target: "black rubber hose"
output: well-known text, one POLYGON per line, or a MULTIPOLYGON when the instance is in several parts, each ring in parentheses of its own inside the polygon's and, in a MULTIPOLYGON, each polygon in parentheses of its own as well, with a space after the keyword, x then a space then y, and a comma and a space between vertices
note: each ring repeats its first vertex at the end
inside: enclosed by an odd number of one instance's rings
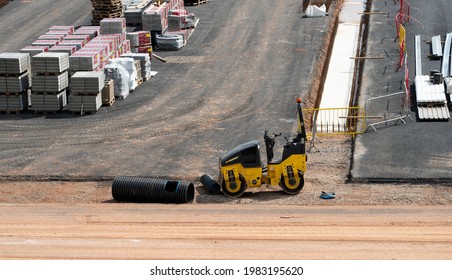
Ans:
POLYGON ((187 203, 193 201, 194 197, 194 184, 188 181, 182 181, 168 180, 149 178, 125 176, 120 176, 113 179, 112 190, 112 196, 116 201, 146 203, 187 203))

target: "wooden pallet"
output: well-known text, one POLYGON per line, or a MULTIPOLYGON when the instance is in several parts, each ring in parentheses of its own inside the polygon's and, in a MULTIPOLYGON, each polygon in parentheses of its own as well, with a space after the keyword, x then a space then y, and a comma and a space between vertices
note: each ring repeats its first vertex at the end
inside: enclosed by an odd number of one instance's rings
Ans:
POLYGON ((0 8, 1 8, 7 4, 8 4, 9 0, 0 0, 0 8))
POLYGON ((35 114, 41 114, 45 115, 50 114, 56 114, 60 112, 61 112, 61 110, 55 111, 57 110, 34 110, 32 109, 35 114))
POLYGON ((37 91, 33 91, 32 89, 32 95, 56 95, 60 94, 65 91, 66 90, 64 90, 57 92, 53 92, 37 91))
POLYGON ((64 71, 60 73, 52 72, 35 72, 34 74, 37 76, 58 76, 64 73, 66 71, 64 71))
POLYGON ((0 76, 3 77, 19 77, 28 72, 26 71, 25 71, 21 73, 0 73, 0 76))
POLYGON ((93 115, 97 113, 97 111, 70 111, 72 114, 73 115, 77 114, 84 115, 93 115))
POLYGON ((122 11, 120 12, 111 12, 97 11, 93 11, 92 13, 93 19, 113 18, 119 18, 123 16, 122 11))
POLYGON ((210 1, 208 0, 185 0, 184 2, 185 6, 192 6, 204 4, 210 1))
POLYGON ((115 101, 115 100, 114 96, 111 100, 107 100, 103 101, 102 105, 109 106, 109 107, 112 106, 115 101))
POLYGON ((96 96, 100 93, 99 92, 95 93, 81 92, 72 92, 71 94, 75 96, 96 96))
POLYGON ((0 92, 0 95, 13 96, 19 96, 23 94, 26 94, 28 90, 26 90, 22 92, 0 92))
POLYGON ((103 5, 101 4, 110 5, 122 5, 122 1, 120 0, 91 0, 91 3, 95 5, 103 5))
POLYGON ((21 113, 21 110, 0 110, 0 114, 4 114, 9 115, 15 114, 16 115, 21 113))
POLYGON ((120 6, 93 6, 93 11, 108 12, 114 13, 115 12, 122 12, 122 7, 120 6))

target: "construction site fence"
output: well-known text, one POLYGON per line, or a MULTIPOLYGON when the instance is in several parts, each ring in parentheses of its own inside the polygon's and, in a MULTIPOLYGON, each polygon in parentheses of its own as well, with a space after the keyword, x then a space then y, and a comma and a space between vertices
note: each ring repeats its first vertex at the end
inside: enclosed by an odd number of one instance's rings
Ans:
POLYGON ((379 127, 397 124, 399 122, 405 123, 405 118, 410 118, 411 120, 410 113, 411 113, 410 106, 410 99, 409 90, 404 92, 399 92, 386 95, 378 97, 367 99, 365 103, 364 112, 365 118, 366 130, 370 128, 376 131, 379 127))
POLYGON ((305 125, 307 136, 313 139, 317 136, 332 135, 350 135, 354 138, 358 134, 364 133, 366 127, 364 111, 362 107, 344 107, 342 108, 311 108, 303 109, 304 115, 306 118, 305 125))

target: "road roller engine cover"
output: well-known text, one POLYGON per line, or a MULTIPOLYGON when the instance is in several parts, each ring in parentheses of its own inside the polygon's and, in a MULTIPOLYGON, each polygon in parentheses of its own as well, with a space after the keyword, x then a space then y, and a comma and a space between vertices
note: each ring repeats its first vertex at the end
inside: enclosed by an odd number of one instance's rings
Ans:
POLYGON ((218 183, 222 191, 226 196, 233 197, 238 197, 244 193, 247 188, 257 188, 265 185, 280 186, 287 194, 298 194, 302 189, 304 185, 304 173, 306 170, 306 147, 305 149, 306 136, 301 105, 301 99, 297 98, 298 127, 296 137, 291 140, 286 138, 286 143, 283 148, 282 157, 280 160, 274 160, 273 148, 275 144, 275 138, 282 135, 278 134, 269 135, 269 131, 265 131, 264 138, 266 148, 267 162, 266 166, 261 162, 259 146, 259 141, 255 140, 244 143, 234 148, 219 159, 219 166, 220 170, 219 174, 218 183))

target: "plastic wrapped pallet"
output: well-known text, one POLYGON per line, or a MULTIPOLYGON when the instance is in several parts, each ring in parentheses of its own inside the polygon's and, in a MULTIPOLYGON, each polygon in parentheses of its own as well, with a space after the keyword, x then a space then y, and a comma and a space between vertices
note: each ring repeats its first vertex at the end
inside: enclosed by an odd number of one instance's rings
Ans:
POLYGON ((67 102, 66 91, 62 91, 61 93, 55 94, 54 95, 50 94, 32 94, 31 97, 32 110, 37 111, 58 111, 64 108, 67 104, 67 102))
POLYGON ((30 70, 30 57, 28 53, 1 53, 0 56, 0 73, 9 74, 20 74, 26 71, 30 70))
POLYGON ((127 57, 132 58, 135 60, 139 60, 141 65, 141 76, 145 82, 151 78, 151 62, 150 57, 146 54, 142 54, 128 53, 126 54, 121 55, 121 57, 127 57))
POLYGON ((134 60, 134 65, 136 72, 136 80, 139 84, 143 79, 141 73, 142 73, 141 70, 141 62, 138 60, 134 60))
POLYGON ((183 44, 186 45, 192 33, 193 29, 184 29, 182 30, 174 30, 166 31, 165 34, 170 35, 179 35, 183 37, 183 44))
POLYGON ((137 84, 136 77, 137 79, 137 72, 134 65, 134 58, 122 57, 120 58, 111 59, 109 63, 119 64, 123 66, 129 74, 129 78, 128 82, 129 86, 129 90, 133 90, 136 88, 137 84))
POLYGON ((25 72, 27 73, 24 73, 19 76, 0 76, 0 92, 10 92, 17 93, 27 91, 30 85, 29 82, 29 72, 25 72))
POLYGON ((58 75, 36 75, 32 76, 32 84, 33 84, 32 88, 33 92, 53 92, 51 93, 59 92, 67 88, 68 86, 68 72, 66 71, 58 75))
POLYGON ((181 35, 171 34, 163 34, 161 35, 157 35, 156 37, 157 47, 162 50, 180 50, 184 45, 184 40, 182 36, 181 35))
POLYGON ((98 94, 94 95, 72 95, 74 94, 69 95, 68 106, 69 111, 74 112, 97 112, 102 105, 102 95, 100 91, 98 94))
POLYGON ((121 65, 117 63, 110 63, 105 66, 104 71, 106 76, 106 80, 114 80, 114 93, 115 97, 121 98, 124 99, 129 95, 129 74, 127 70, 121 65))
POLYGON ((61 73, 69 69, 69 54, 65 53, 51 52, 45 52, 36 55, 32 57, 33 72, 44 73, 61 73))
POLYGON ((101 92, 105 84, 105 73, 101 71, 102 72, 90 71, 84 72, 80 71, 75 73, 71 78, 71 89, 73 93, 96 93, 101 92))

